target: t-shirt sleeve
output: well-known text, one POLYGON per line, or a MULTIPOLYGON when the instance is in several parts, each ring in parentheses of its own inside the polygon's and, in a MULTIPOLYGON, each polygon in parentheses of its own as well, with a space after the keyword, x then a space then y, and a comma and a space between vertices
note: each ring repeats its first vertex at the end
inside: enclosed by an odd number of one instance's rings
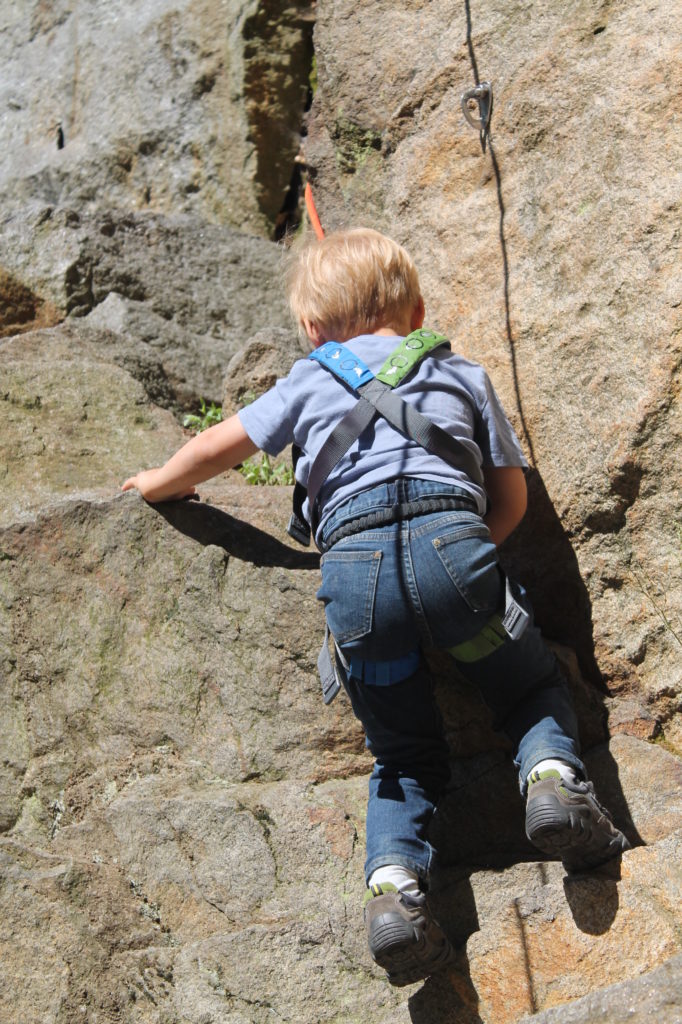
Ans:
POLYGON ((251 403, 238 411, 240 422, 253 443, 269 455, 276 456, 294 439, 293 431, 292 412, 290 405, 290 387, 286 378, 279 381, 268 391, 251 403))
POLYGON ((475 432, 475 439, 481 451, 483 459, 483 466, 516 467, 527 468, 528 464, 514 430, 508 419, 497 394, 486 372, 482 370, 483 376, 483 402, 475 432))

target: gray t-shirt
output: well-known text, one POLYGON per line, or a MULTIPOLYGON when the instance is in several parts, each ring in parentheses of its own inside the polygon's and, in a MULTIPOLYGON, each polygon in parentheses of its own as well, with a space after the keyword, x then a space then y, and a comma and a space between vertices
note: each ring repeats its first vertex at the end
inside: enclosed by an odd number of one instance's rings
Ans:
MULTIPOLYGON (((395 392, 469 448, 482 466, 523 467, 527 465, 516 436, 484 369, 443 347, 433 350, 395 392)), ((297 360, 288 376, 278 381, 273 388, 238 413, 242 425, 253 442, 270 455, 277 455, 291 442, 303 449, 295 474, 305 486, 314 459, 332 429, 357 401, 358 396, 319 363, 309 359, 297 360)), ((360 491, 398 477, 419 478, 453 484, 469 491, 476 498, 481 515, 486 511, 486 493, 467 476, 405 437, 378 416, 330 473, 319 494, 320 526, 334 509, 360 491)), ((375 374, 402 339, 393 336, 363 335, 345 343, 375 374)), ((303 513, 309 518, 307 501, 303 513)))

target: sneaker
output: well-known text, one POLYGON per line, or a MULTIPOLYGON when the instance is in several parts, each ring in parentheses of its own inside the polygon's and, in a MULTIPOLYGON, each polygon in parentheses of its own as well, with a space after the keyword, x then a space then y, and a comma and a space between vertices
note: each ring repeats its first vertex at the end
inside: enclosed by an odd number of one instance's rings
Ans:
POLYGON ((370 951, 374 961, 386 971, 390 983, 395 986, 402 986, 419 981, 449 966, 455 958, 455 952, 447 937, 430 915, 423 892, 415 895, 399 891, 390 882, 368 888, 364 902, 364 917, 370 951))
POLYGON ((530 774, 526 816, 526 833, 530 841, 544 853, 553 858, 560 858, 567 872, 573 872, 593 868, 619 855, 630 847, 628 840, 612 823, 609 813, 597 801, 592 783, 576 779, 569 781, 561 776, 557 770, 551 770, 530 774))

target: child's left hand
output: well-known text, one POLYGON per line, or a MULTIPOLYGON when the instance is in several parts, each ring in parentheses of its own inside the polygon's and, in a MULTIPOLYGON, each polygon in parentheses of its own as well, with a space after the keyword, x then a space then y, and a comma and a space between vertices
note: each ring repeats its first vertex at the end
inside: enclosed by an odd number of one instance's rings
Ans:
POLYGON ((154 503, 182 499, 196 494, 195 485, 211 478, 233 467, 259 450, 246 433, 236 413, 228 419, 216 424, 195 436, 173 455, 164 466, 144 471, 126 480, 122 486, 123 491, 136 488, 147 502, 154 503))

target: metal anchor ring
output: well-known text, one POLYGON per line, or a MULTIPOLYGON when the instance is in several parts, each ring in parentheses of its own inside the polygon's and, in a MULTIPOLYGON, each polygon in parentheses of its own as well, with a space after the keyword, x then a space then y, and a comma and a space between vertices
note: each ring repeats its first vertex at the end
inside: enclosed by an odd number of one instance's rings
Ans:
POLYGON ((461 97, 461 105, 464 116, 469 125, 480 132, 486 132, 488 128, 492 111, 493 96, 491 82, 482 82, 475 87, 464 92, 461 97), (479 118, 475 117, 469 105, 472 100, 478 104, 479 118))

